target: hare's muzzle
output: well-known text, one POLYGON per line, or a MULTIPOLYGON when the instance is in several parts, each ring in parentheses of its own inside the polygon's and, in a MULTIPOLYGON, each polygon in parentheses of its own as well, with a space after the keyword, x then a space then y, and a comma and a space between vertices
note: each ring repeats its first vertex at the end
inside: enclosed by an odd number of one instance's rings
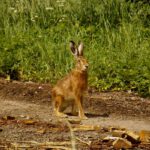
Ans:
POLYGON ((87 65, 86 63, 85 68, 88 69, 88 64, 87 65))
POLYGON ((86 71, 88 68, 88 64, 86 64, 83 66, 83 70, 86 71))

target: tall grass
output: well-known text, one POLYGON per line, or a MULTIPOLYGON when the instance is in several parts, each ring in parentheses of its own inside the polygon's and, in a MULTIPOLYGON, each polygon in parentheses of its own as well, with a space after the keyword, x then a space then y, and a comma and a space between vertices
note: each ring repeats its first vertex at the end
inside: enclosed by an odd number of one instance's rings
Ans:
POLYGON ((103 1, 95 0, 75 0, 56 0, 58 1, 50 0, 1 0, 0 11, 1 9, 0 18, 0 74, 4 76, 8 75, 14 79, 19 79, 53 83, 69 71, 73 66, 73 57, 70 53, 68 44, 71 39, 78 41, 83 41, 85 45, 85 55, 89 61, 90 65, 89 72, 89 84, 101 90, 126 90, 130 89, 138 92, 143 95, 150 95, 150 22, 149 18, 150 14, 150 5, 141 1, 134 3, 123 0, 107 0, 103 1))

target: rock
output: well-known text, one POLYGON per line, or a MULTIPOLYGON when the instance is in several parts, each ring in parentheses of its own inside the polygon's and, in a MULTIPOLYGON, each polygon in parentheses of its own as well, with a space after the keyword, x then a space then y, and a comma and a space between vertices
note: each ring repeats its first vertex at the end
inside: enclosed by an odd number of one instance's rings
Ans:
POLYGON ((143 130, 139 133, 140 139, 142 142, 150 142, 150 131, 144 130, 143 130))
POLYGON ((77 125, 73 127, 73 131, 100 131, 101 130, 101 126, 95 125, 77 125))
POLYGON ((111 127, 113 126, 109 127, 109 130, 110 132, 115 131, 125 131, 127 129, 118 127, 111 127))
POLYGON ((113 141, 118 139, 118 137, 109 136, 105 137, 102 141, 105 142, 113 141))
POLYGON ((81 123, 81 119, 71 118, 69 118, 68 121, 72 124, 80 124, 81 123))
POLYGON ((115 137, 124 137, 125 131, 117 130, 115 130, 111 132, 112 136, 115 137))
POLYGON ((132 143, 131 142, 127 140, 122 138, 119 138, 113 142, 113 147, 116 149, 120 149, 124 148, 125 149, 132 148, 132 143))
POLYGON ((46 130, 44 129, 40 129, 36 131, 38 134, 45 134, 46 132, 46 130))
POLYGON ((3 116, 2 119, 5 120, 15 120, 15 117, 11 116, 3 116))
POLYGON ((140 142, 140 136, 132 131, 127 131, 124 135, 125 138, 133 144, 136 144, 140 142))
POLYGON ((33 120, 23 120, 23 123, 27 125, 34 125, 36 122, 33 120))

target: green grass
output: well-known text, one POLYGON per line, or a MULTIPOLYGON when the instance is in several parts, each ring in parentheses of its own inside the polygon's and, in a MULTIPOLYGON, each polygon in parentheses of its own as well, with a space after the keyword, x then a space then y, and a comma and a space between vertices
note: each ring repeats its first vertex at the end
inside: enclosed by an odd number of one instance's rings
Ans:
POLYGON ((38 82, 47 82, 54 83, 68 72, 74 65, 72 56, 69 49, 69 42, 71 39, 76 41, 83 41, 85 45, 85 56, 89 61, 90 65, 89 72, 89 85, 104 91, 109 90, 133 90, 144 96, 150 96, 150 18, 150 5, 141 1, 134 3, 128 2, 124 0, 107 0, 103 1, 95 0, 75 0, 59 0, 55 1, 51 0, 1 0, 0 11, 1 9, 0 18, 0 74, 3 76, 9 76, 13 79, 31 80, 38 82))

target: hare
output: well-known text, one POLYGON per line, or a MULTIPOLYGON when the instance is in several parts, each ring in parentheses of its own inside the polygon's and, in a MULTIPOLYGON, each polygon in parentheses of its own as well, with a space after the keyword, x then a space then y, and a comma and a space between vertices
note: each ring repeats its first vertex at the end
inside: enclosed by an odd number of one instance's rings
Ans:
POLYGON ((76 61, 76 64, 74 69, 72 69, 70 73, 62 79, 58 81, 56 85, 53 87, 52 92, 52 96, 54 104, 54 111, 56 115, 56 116, 63 117, 67 117, 67 115, 63 113, 64 109, 70 105, 72 106, 72 113, 75 113, 76 110, 78 110, 78 115, 81 119, 85 119, 87 118, 84 113, 83 104, 83 97, 84 93, 87 89, 88 83, 87 78, 88 80, 88 72, 87 74, 88 68, 88 64, 87 60, 83 57, 83 43, 78 44, 78 48, 75 43, 76 42, 70 41, 70 47, 72 54, 73 54, 76 61))

